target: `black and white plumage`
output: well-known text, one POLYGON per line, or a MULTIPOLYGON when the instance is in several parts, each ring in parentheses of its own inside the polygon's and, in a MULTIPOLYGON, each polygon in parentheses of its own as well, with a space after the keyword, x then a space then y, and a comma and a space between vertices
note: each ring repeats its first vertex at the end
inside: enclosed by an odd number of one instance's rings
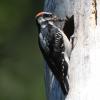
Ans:
POLYGON ((42 53, 48 65, 56 78, 59 82, 62 90, 65 96, 66 95, 67 95, 69 90, 68 79, 68 73, 69 59, 71 46, 69 41, 67 37, 61 29, 57 27, 54 23, 56 21, 64 21, 51 13, 47 12, 41 12, 36 15, 36 19, 38 27, 39 33, 39 46, 42 53))

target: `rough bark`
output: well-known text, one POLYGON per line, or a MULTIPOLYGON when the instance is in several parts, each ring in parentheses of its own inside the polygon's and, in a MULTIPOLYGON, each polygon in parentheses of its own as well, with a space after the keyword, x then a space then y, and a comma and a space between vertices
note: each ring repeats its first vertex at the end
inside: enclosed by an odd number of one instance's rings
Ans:
MULTIPOLYGON (((66 16, 71 17, 73 14, 74 16, 74 23, 75 27, 74 34, 74 48, 71 54, 70 64, 69 69, 69 80, 70 90, 68 96, 65 98, 62 93, 60 88, 59 84, 54 77, 51 72, 48 68, 48 66, 46 66, 46 80, 47 96, 48 100, 100 100, 100 94, 99 96, 100 90, 100 65, 99 61, 100 57, 100 36, 99 32, 100 26, 100 0, 45 0, 45 2, 44 11, 48 11, 54 13, 58 16, 65 18, 66 16)), ((63 23, 62 22, 60 26, 61 28, 63 27, 63 23)))

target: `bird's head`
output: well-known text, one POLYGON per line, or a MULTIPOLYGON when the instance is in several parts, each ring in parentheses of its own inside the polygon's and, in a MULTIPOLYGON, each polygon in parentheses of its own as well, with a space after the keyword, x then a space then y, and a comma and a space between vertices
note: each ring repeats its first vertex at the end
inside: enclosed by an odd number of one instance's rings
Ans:
POLYGON ((38 26, 39 32, 42 27, 42 29, 45 28, 48 24, 48 22, 59 22, 57 21, 61 22, 67 20, 63 18, 63 19, 58 17, 55 15, 49 12, 38 12, 40 13, 36 14, 35 18, 38 26))
POLYGON ((57 18, 56 16, 49 12, 40 12, 35 16, 36 20, 36 21, 39 26, 43 26, 45 24, 49 21, 52 21, 57 18))

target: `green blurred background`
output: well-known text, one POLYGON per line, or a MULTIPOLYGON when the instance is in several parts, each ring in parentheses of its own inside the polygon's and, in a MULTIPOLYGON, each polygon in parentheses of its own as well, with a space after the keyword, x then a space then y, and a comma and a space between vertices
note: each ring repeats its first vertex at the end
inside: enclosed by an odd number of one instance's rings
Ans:
POLYGON ((42 56, 38 47, 38 43, 37 38, 38 37, 36 24, 34 18, 36 13, 42 10, 43 6, 43 0, 0 0, 0 100, 45 100, 44 78, 44 74, 43 61, 42 56))

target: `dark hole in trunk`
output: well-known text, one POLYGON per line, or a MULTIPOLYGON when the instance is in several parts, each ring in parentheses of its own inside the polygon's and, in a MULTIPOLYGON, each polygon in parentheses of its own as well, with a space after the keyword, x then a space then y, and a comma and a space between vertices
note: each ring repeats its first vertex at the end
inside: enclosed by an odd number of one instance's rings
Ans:
POLYGON ((70 41, 70 37, 73 35, 74 31, 74 15, 70 17, 71 18, 66 17, 67 19, 64 25, 63 30, 64 32, 70 41))

